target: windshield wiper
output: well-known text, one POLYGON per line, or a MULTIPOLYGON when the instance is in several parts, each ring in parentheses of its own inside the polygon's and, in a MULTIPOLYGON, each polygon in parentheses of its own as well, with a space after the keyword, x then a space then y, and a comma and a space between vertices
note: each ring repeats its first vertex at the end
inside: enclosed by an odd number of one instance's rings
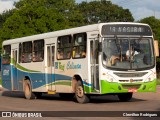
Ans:
POLYGON ((116 43, 117 48, 119 48, 120 54, 120 62, 122 62, 122 52, 121 39, 119 43, 119 41, 117 35, 113 36, 115 37, 116 43))

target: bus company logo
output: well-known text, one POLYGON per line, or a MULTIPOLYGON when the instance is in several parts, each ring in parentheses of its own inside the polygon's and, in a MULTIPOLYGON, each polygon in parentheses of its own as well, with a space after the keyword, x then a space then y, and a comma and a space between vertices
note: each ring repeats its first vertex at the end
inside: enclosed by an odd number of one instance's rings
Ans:
POLYGON ((55 62, 55 69, 58 69, 58 62, 55 62))
POLYGON ((66 67, 67 71, 69 69, 81 69, 81 64, 76 64, 72 62, 69 61, 67 64, 67 69, 66 67))
POLYGON ((6 76, 10 75, 9 74, 9 70, 5 69, 3 71, 3 75, 6 76))
POLYGON ((61 62, 55 62, 55 69, 59 69, 63 71, 64 71, 65 65, 63 63, 63 66, 61 62))
POLYGON ((132 79, 130 79, 130 83, 134 82, 134 80, 132 79))

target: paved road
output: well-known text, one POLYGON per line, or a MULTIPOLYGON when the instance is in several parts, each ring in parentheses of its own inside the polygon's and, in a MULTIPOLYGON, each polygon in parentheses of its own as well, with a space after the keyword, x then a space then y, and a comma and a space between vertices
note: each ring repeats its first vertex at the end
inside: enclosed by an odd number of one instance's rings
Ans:
MULTIPOLYGON (((129 102, 119 102, 117 96, 101 96, 91 97, 91 102, 86 104, 81 104, 77 103, 73 100, 65 100, 61 98, 57 95, 43 95, 41 99, 32 100, 28 100, 24 99, 24 94, 21 92, 11 92, 7 91, 3 92, 1 90, 0 95, 0 111, 160 111, 160 86, 157 87, 157 92, 155 93, 136 93, 133 95, 133 99, 129 102)), ((72 120, 81 119, 76 117, 72 118, 64 117, 65 118, 58 117, 55 119, 65 119, 72 120)), ((128 118, 132 120, 137 120, 137 116, 133 118, 128 118)), ((104 117, 98 118, 94 117, 94 119, 105 119, 104 117)), ((83 117, 83 120, 88 119, 87 117, 83 117)), ((52 112, 47 114, 49 114, 49 115, 53 114, 52 112)), ((113 117, 109 118, 113 120, 113 117)), ((120 119, 126 119, 124 117, 120 119)), ((107 113, 103 112, 105 113, 103 114, 109 114, 107 113)), ((117 114, 115 113, 113 112, 113 114, 117 114)), ((90 114, 94 114, 96 113, 92 113, 90 114)))

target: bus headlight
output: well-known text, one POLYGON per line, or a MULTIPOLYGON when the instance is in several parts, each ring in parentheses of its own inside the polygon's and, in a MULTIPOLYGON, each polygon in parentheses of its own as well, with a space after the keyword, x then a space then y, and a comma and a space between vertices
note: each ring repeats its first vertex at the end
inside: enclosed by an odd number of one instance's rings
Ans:
POLYGON ((152 74, 144 81, 146 82, 150 82, 154 80, 155 79, 155 75, 153 74, 152 74))
POLYGON ((116 82, 116 80, 114 79, 115 78, 110 75, 107 76, 107 81, 110 82, 116 82))
POLYGON ((113 82, 114 81, 113 78, 110 78, 109 82, 113 82))
POLYGON ((117 82, 115 78, 111 75, 107 73, 103 73, 102 75, 103 77, 101 78, 109 82, 117 82))

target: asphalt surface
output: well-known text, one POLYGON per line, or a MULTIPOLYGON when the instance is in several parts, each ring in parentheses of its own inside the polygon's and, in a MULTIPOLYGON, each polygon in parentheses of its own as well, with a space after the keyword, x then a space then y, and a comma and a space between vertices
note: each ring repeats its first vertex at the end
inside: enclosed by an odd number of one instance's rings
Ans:
MULTIPOLYGON (((134 120, 141 119, 139 120, 148 119, 153 119, 158 120, 158 118, 156 117, 135 117, 122 116, 118 114, 122 114, 129 113, 135 114, 136 110, 138 113, 143 112, 156 114, 157 111, 160 111, 160 86, 157 86, 157 92, 155 93, 134 93, 133 98, 131 101, 127 102, 121 102, 119 101, 117 96, 106 95, 104 96, 95 96, 91 97, 91 99, 90 103, 85 104, 81 104, 77 103, 74 99, 64 99, 60 98, 58 94, 54 95, 43 95, 42 98, 34 100, 25 100, 23 92, 0 91, 0 110, 1 112, 6 111, 10 111, 15 112, 13 111, 24 112, 24 111, 31 112, 38 112, 42 113, 42 118, 34 118, 35 119, 52 119, 57 120, 55 119, 61 120, 65 119, 66 120, 81 120, 81 119, 85 120, 92 119, 92 120, 96 119, 100 120, 107 119, 129 119, 134 120), (116 111, 124 111, 119 113, 115 112, 116 111), (67 117, 67 116, 69 112, 70 117, 67 117), (99 111, 97 112, 90 112, 92 111, 99 111), (110 118, 106 117, 108 116, 112 116, 110 118), (48 117, 44 117, 43 115, 47 116, 48 117), (68 113, 64 111, 69 111, 68 113), (57 117, 52 117, 55 115, 57 117), (84 117, 79 117, 82 115, 84 117), (112 112, 107 112, 107 111, 111 111, 112 112), (87 112, 84 114, 82 113, 87 112), (103 117, 99 116, 102 115, 103 117)), ((13 118, 12 116, 12 119, 20 119, 18 118, 13 118)), ((24 118, 22 119, 26 119, 28 118, 24 118)), ((29 119, 33 119, 33 118, 29 118, 29 119)))

